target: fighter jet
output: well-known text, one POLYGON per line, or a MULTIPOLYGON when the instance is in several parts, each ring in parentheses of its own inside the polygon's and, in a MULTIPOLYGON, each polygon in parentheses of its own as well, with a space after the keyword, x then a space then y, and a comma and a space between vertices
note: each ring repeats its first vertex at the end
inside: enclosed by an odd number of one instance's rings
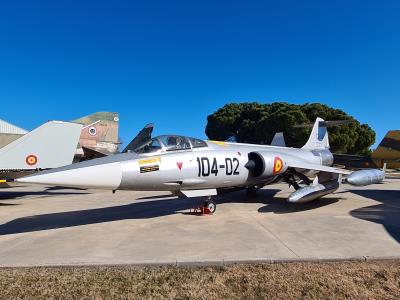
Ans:
POLYGON ((33 171, 55 168, 71 164, 75 153, 81 131, 82 126, 78 124, 58 121, 50 121, 46 123, 22 136, 0 149, 0 181, 3 182, 33 171))
POLYGON ((385 175, 382 170, 366 170, 351 172, 347 170, 331 167, 334 158, 329 150, 328 134, 323 119, 317 118, 307 143, 301 148, 297 148, 212 141, 205 141, 200 139, 175 135, 164 135, 153 138, 133 152, 118 154, 39 173, 17 180, 22 182, 81 188, 92 188, 116 190, 166 191, 191 197, 205 197, 204 206, 214 213, 216 209, 216 204, 211 197, 217 194, 217 190, 242 187, 254 191, 266 185, 281 182, 286 182, 296 189, 288 198, 288 202, 299 203, 311 201, 334 192, 342 181, 342 176, 347 176, 345 182, 355 185, 365 185, 382 182, 385 175))

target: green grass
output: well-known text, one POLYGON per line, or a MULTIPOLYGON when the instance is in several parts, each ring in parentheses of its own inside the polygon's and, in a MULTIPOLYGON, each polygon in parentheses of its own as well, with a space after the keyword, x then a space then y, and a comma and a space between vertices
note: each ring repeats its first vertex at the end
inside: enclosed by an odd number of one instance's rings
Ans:
POLYGON ((139 267, 127 266, 105 267, 43 267, 21 268, 0 268, 0 299, 27 299, 63 298, 70 299, 103 299, 107 298, 120 299, 141 299, 145 298, 160 299, 258 299, 262 298, 279 299, 400 299, 400 260, 390 260, 386 261, 314 263, 258 264, 233 265, 224 267, 139 267))

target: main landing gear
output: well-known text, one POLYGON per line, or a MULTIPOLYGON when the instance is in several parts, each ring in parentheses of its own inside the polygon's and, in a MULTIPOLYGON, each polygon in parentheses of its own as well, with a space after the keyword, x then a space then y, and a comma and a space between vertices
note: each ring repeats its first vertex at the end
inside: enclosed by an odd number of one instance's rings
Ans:
POLYGON ((210 198, 212 197, 208 197, 206 201, 204 203, 204 208, 208 209, 210 213, 212 213, 213 214, 216 210, 216 203, 210 198))
POLYGON ((289 170, 285 176, 284 177, 284 181, 289 184, 289 187, 293 186, 295 189, 296 190, 300 189, 302 187, 310 185, 312 182, 307 176, 294 170, 289 170))
POLYGON ((255 198, 257 196, 257 192, 259 189, 258 187, 254 186, 249 186, 248 188, 247 186, 246 192, 247 196, 251 198, 255 198))

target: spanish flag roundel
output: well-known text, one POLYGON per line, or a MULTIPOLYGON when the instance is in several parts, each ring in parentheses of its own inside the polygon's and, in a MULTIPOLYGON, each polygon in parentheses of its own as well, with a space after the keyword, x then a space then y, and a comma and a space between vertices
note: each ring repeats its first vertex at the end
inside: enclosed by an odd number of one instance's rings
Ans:
POLYGON ((26 163, 30 166, 32 166, 36 164, 38 160, 36 156, 34 155, 28 155, 26 158, 26 163))
POLYGON ((274 174, 278 173, 282 170, 283 166, 283 162, 281 158, 279 157, 275 157, 274 161, 274 165, 273 172, 274 174))

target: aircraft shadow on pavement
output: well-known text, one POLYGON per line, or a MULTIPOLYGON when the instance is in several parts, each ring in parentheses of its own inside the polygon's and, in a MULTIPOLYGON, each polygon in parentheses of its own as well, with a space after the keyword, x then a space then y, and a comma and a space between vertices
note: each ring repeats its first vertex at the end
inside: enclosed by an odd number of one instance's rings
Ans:
POLYGON ((52 187, 47 187, 46 190, 49 191, 67 190, 86 191, 88 189, 83 188, 79 188, 73 187, 75 188, 70 187, 54 186, 50 186, 52 187))
MULTIPOLYGON (((131 219, 142 219, 153 218, 175 214, 203 204, 205 198, 195 198, 183 199, 175 197, 171 199, 171 195, 167 195, 167 199, 164 194, 151 201, 134 202, 130 204, 110 207, 48 214, 30 216, 16 219, 4 224, 0 225, 0 235, 4 235, 47 230, 85 225, 131 219)), ((272 207, 272 211, 283 213, 284 211, 283 206, 291 206, 292 204, 284 202, 281 198, 274 198, 274 195, 280 190, 262 190, 256 198, 250 198, 242 191, 216 197, 215 199, 217 204, 228 203, 242 203, 253 202, 262 203, 272 207), (273 201, 277 201, 280 203, 275 205, 273 201)), ((304 209, 313 209, 318 207, 318 205, 313 205, 304 209)), ((293 212, 293 208, 286 211, 293 212)))
POLYGON ((251 198, 242 193, 232 193, 232 196, 228 196, 227 199, 229 201, 224 200, 218 201, 218 203, 235 202, 252 202, 261 203, 265 205, 265 206, 259 208, 257 212, 264 213, 272 213, 281 214, 292 213, 309 210, 315 209, 338 202, 342 198, 325 198, 307 203, 288 203, 286 197, 279 197, 275 195, 281 190, 277 189, 263 189, 257 192, 257 197, 251 198))
MULTIPOLYGON (((0 201, 7 200, 9 200, 23 197, 28 196, 47 196, 66 195, 72 195, 76 194, 79 195, 86 194, 90 194, 87 192, 67 192, 69 191, 63 192, 52 192, 48 190, 45 190, 41 191, 4 191, 6 192, 0 191, 0 201)), ((24 200, 28 199, 29 198, 24 198, 24 200)))
MULTIPOLYGON (((76 211, 39 215, 26 217, 13 220, 0 226, 0 235, 13 234, 17 233, 38 231, 59 228, 69 227, 130 219, 142 219, 159 217, 178 213, 183 210, 187 210, 196 206, 202 205, 204 198, 198 198, 180 199, 175 197, 171 199, 171 195, 150 197, 156 199, 151 201, 136 202, 126 205, 76 211)), ((215 197, 218 204, 232 202, 249 202, 244 192, 237 192, 231 194, 215 197)), ((263 192, 256 200, 267 197, 271 197, 279 190, 269 190, 267 193, 263 192)), ((148 199, 149 197, 143 197, 143 199, 148 199)), ((46 192, 40 192, 46 195, 46 192)), ((20 192, 18 196, 22 196, 20 192)))
POLYGON ((359 208, 351 211, 350 215, 356 218, 369 221, 383 225, 386 230, 396 241, 400 243, 400 190, 372 190, 367 189, 363 190, 351 190, 350 192, 361 196, 367 198, 380 202, 380 204, 359 208))
POLYGON ((311 202, 305 203, 288 203, 285 198, 275 198, 266 205, 258 209, 258 212, 263 213, 268 213, 283 214, 292 213, 310 210, 317 209, 338 202, 341 198, 336 197, 334 198, 322 198, 311 202))

